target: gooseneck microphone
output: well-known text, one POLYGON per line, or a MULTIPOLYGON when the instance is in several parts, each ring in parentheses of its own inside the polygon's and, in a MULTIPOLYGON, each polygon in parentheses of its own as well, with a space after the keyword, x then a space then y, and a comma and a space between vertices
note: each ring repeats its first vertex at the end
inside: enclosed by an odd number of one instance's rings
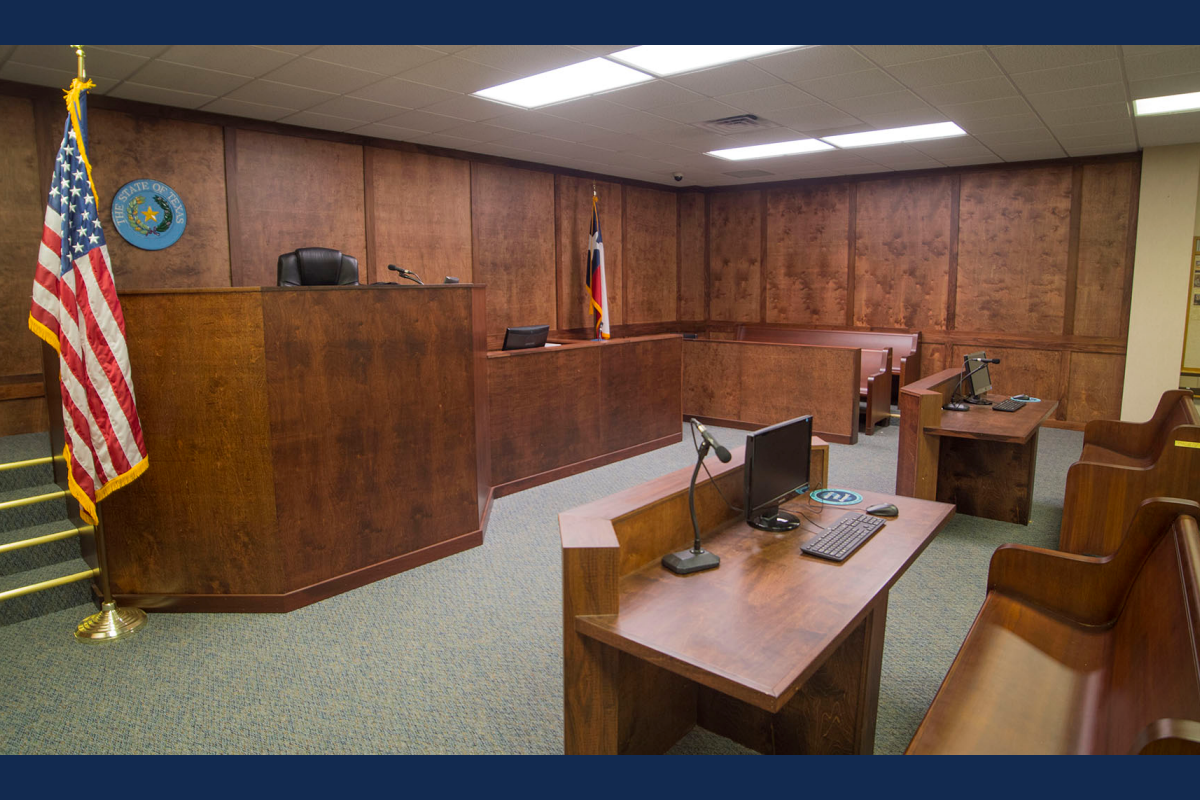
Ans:
POLYGON ((711 433, 707 430, 705 426, 693 417, 690 421, 699 433, 703 439, 713 450, 722 463, 728 463, 731 458, 730 451, 718 443, 711 433))
POLYGON ((998 358, 970 358, 969 361, 981 363, 992 364, 1000 364, 1001 360, 998 358))
POLYGON ((943 410, 966 412, 970 410, 970 406, 960 399, 956 400, 956 396, 961 398, 960 391, 962 384, 972 376, 984 368, 985 364, 1000 364, 1000 358, 963 357, 964 363, 962 373, 957 384, 951 394, 949 402, 942 406, 943 410), (976 362, 981 365, 970 370, 970 362, 976 362))
POLYGON ((419 284, 424 285, 423 282, 416 273, 410 270, 399 267, 393 264, 389 264, 387 269, 397 272, 402 276, 414 281, 419 284))

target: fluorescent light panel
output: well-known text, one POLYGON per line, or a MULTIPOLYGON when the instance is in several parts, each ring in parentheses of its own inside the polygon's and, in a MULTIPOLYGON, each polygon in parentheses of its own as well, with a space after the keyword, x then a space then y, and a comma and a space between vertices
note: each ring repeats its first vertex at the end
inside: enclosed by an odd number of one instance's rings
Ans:
POLYGON ((806 46, 802 45, 644 45, 613 53, 610 57, 660 76, 667 76, 700 69, 781 51, 806 46))
POLYGON ((1200 92, 1190 93, 1134 100, 1135 116, 1141 116, 1176 113, 1200 109, 1200 92))
POLYGON ((713 156, 735 161, 809 153, 830 150, 835 148, 817 139, 802 139, 759 145, 710 151, 706 154, 713 156))
POLYGON ((652 76, 602 58, 596 58, 474 92, 475 96, 528 109, 586 96, 651 80, 652 76))
POLYGON ((849 148, 945 138, 967 135, 965 131, 953 122, 940 123, 822 137, 822 141, 835 145, 840 148, 849 148))

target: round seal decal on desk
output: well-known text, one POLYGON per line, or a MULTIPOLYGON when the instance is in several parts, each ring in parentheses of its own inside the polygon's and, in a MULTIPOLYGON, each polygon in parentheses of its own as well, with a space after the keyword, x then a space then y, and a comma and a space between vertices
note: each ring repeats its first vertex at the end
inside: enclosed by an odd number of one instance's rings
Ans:
POLYGON ((127 183, 114 195, 111 210, 112 219, 117 230, 124 239, 138 248, 148 250, 161 250, 175 244, 183 234, 186 224, 186 212, 182 199, 171 187, 160 181, 142 179, 127 183))
POLYGON ((846 506, 858 504, 863 501, 863 496, 853 491, 838 489, 821 489, 811 493, 811 498, 823 504, 835 506, 846 506))

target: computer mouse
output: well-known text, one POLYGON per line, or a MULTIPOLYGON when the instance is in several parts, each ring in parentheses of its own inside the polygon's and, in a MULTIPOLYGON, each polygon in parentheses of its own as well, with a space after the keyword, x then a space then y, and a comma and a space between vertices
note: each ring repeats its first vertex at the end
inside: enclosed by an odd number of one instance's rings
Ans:
POLYGON ((1026 402, 1030 401, 1032 398, 1028 395, 1024 394, 1012 395, 1012 399, 1019 401, 1026 402))
POLYGON ((889 503, 872 505, 866 509, 866 513, 872 515, 882 517, 898 517, 898 508, 894 505, 889 503))

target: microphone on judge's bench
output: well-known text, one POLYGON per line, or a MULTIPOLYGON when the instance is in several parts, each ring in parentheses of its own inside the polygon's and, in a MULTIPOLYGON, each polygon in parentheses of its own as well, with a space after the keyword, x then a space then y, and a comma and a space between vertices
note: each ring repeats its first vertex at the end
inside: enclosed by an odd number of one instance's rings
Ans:
POLYGON ((387 269, 399 273, 401 276, 409 278, 419 284, 424 285, 423 282, 416 273, 410 270, 399 267, 393 264, 389 264, 387 269))
POLYGON ((707 430, 705 426, 696 419, 692 417, 691 423, 697 430, 703 439, 715 452, 719 460, 723 463, 728 463, 731 458, 730 451, 718 443, 711 433, 707 430))

